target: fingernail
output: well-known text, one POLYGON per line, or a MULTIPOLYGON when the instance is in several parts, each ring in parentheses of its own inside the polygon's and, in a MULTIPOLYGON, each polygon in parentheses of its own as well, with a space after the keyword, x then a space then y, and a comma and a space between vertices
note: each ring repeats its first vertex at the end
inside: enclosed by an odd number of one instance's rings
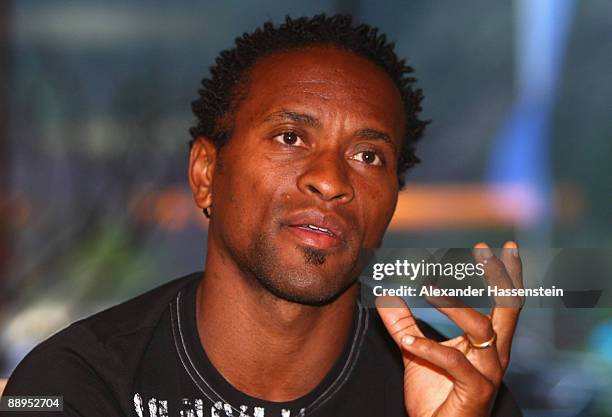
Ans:
POLYGON ((478 254, 485 259, 490 259, 493 255, 492 251, 489 248, 485 243, 479 243, 475 246, 478 254))
POLYGON ((505 243, 504 248, 510 249, 512 255, 516 258, 518 258, 519 254, 518 252, 518 248, 517 244, 513 241, 509 241, 505 243))
POLYGON ((401 341, 402 345, 407 346, 412 345, 415 339, 413 336, 409 335, 404 335, 401 341))

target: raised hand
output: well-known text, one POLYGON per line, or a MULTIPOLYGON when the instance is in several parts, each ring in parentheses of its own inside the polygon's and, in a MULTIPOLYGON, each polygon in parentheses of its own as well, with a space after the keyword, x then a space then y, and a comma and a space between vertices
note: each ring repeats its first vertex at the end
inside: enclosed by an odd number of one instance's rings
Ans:
MULTIPOLYGON (((410 417, 483 417, 489 415, 498 389, 509 362, 512 340, 518 319, 522 300, 512 299, 497 300, 489 315, 484 315, 472 308, 452 306, 447 302, 439 302, 434 299, 429 300, 436 308, 459 326, 466 333, 442 343, 426 338, 419 329, 410 308, 399 298, 392 300, 388 297, 382 297, 377 300, 378 311, 387 329, 402 351, 405 370, 404 379, 405 405, 410 417)), ((474 258, 484 264, 485 276, 489 284, 505 288, 523 288, 521 263, 516 243, 509 241, 504 246, 501 257, 497 258, 485 243, 480 243, 474 246, 474 258)))

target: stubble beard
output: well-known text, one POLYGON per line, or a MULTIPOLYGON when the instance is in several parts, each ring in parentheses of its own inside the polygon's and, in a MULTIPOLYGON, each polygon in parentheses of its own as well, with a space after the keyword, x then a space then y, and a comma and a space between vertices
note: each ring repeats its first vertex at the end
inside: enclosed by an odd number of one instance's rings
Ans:
POLYGON ((320 306, 328 304, 337 298, 356 281, 357 277, 352 275, 355 262, 348 262, 339 269, 330 273, 325 271, 325 265, 330 255, 325 251, 306 246, 296 246, 297 251, 301 253, 303 261, 302 265, 284 265, 280 253, 283 249, 274 245, 269 237, 262 234, 249 245, 248 252, 244 258, 238 260, 241 268, 246 269, 259 285, 275 296, 287 301, 312 306, 320 306))

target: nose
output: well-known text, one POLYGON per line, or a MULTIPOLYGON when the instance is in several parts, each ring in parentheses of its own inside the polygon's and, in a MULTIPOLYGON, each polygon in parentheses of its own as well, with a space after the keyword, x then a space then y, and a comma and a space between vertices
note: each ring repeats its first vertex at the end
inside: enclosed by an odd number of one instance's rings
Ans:
POLYGON ((318 155, 308 162, 298 179, 298 188, 304 193, 308 195, 312 195, 325 201, 341 203, 349 203, 354 197, 354 190, 347 171, 348 167, 344 158, 336 153, 330 151, 318 155))

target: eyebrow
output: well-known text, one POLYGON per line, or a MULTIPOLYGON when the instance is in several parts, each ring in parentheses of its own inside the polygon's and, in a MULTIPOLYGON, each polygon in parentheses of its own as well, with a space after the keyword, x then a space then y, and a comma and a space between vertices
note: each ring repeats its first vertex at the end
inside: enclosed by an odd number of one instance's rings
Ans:
POLYGON ((321 126, 321 122, 315 117, 309 114, 290 111, 279 111, 281 112, 276 112, 269 115, 264 119, 264 122, 275 120, 279 121, 288 120, 293 122, 300 123, 310 126, 315 127, 321 126))
POLYGON ((393 151, 397 153, 397 148, 395 143, 392 139, 391 136, 386 133, 373 129, 369 128, 365 128, 358 131, 357 136, 373 140, 379 140, 383 141, 392 147, 393 151))

